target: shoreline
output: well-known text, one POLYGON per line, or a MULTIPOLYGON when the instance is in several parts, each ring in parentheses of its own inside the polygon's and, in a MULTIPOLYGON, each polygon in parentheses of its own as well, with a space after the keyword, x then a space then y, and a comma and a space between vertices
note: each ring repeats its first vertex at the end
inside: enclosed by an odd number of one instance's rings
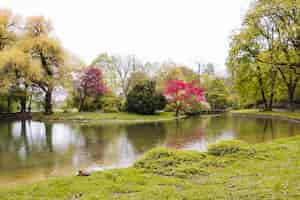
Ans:
POLYGON ((295 123, 300 123, 300 114, 299 112, 299 116, 288 116, 291 115, 297 115, 297 113, 287 112, 279 112, 269 111, 263 112, 256 110, 238 110, 236 111, 232 111, 229 113, 233 116, 248 117, 267 119, 276 119, 284 121, 287 121, 295 123))

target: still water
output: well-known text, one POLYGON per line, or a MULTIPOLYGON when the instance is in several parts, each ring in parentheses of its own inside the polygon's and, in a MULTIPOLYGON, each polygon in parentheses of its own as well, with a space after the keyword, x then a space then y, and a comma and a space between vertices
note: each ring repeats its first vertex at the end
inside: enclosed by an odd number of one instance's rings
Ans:
POLYGON ((45 123, 34 121, 26 121, 0 122, 0 184, 8 184, 32 182, 52 177, 74 175, 78 169, 104 169, 108 168, 129 166, 137 159, 147 151, 153 148, 160 146, 179 149, 190 149, 203 151, 207 149, 208 144, 214 143, 220 140, 237 139, 243 140, 249 143, 257 143, 266 142, 277 138, 293 136, 300 133, 300 124, 272 119, 251 118, 227 116, 210 116, 183 120, 179 122, 170 122, 146 124, 125 125, 120 124, 96 125, 65 123, 45 123))

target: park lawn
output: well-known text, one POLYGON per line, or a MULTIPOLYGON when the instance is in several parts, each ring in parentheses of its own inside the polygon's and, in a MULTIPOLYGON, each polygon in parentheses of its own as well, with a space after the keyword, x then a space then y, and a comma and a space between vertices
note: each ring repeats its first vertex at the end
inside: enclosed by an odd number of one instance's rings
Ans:
POLYGON ((82 112, 68 113, 64 113, 60 112, 62 113, 54 113, 51 115, 45 115, 42 113, 33 113, 33 119, 35 120, 46 121, 80 121, 97 122, 101 121, 112 122, 154 122, 158 121, 175 120, 176 118, 174 113, 172 112, 163 112, 157 113, 153 115, 142 115, 130 113, 120 112, 122 113, 113 113, 91 112, 82 112))
POLYGON ((265 116, 276 117, 288 119, 295 120, 300 120, 300 112, 284 112, 266 111, 260 111, 257 109, 243 109, 241 110, 237 110, 231 111, 231 113, 236 114, 240 114, 260 116, 265 116))
POLYGON ((142 199, 148 200, 155 199, 163 200, 168 199, 174 200, 221 199, 300 199, 300 136, 279 140, 266 144, 249 145, 236 141, 231 141, 216 145, 212 145, 207 153, 192 151, 185 151, 169 150, 161 148, 150 151, 132 167, 124 169, 117 169, 95 173, 88 177, 76 177, 54 178, 33 184, 23 185, 12 187, 4 186, 0 188, 0 199, 7 200, 20 200, 27 199, 34 200, 59 199, 82 200, 105 199, 129 199, 133 200, 142 199))

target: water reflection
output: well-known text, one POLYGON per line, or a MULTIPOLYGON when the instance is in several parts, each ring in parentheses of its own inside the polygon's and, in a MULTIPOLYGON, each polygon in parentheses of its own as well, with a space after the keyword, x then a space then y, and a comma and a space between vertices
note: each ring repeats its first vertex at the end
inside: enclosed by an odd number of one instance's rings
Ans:
POLYGON ((230 139, 239 139, 251 143, 266 142, 281 137, 292 136, 298 134, 300 125, 283 121, 276 120, 225 116, 219 117, 208 117, 196 118, 175 122, 129 125, 86 125, 55 123, 44 123, 32 121, 0 122, 0 184, 4 184, 18 182, 24 182, 43 179, 48 177, 70 175, 80 168, 101 167, 118 167, 129 166, 137 159, 147 151, 158 146, 165 146, 171 148, 205 150, 210 143, 214 143, 219 140, 230 139))

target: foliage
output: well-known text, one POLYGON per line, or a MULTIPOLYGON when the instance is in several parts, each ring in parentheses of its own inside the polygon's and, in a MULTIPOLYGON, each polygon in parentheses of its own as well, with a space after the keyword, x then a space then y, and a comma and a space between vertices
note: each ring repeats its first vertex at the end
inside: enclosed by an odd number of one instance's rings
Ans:
POLYGON ((157 73, 156 76, 157 88, 159 92, 163 92, 165 89, 167 82, 171 80, 180 80, 188 82, 190 82, 199 78, 197 72, 196 74, 193 70, 186 66, 182 66, 172 63, 165 63, 161 65, 160 69, 157 73))
POLYGON ((206 97, 207 97, 207 101, 209 102, 213 109, 225 109, 229 104, 229 92, 225 85, 225 81, 219 78, 217 78, 213 80, 212 81, 210 88, 206 90, 208 91, 206 97))
POLYGON ((78 93, 79 103, 79 111, 95 110, 96 109, 100 107, 96 105, 98 101, 99 103, 100 98, 107 90, 105 85, 104 85, 102 72, 99 68, 93 67, 89 67, 85 69, 84 69, 82 73, 80 75, 78 82, 76 80, 77 85, 75 85, 75 87, 78 93))
POLYGON ((164 103, 160 95, 157 94, 155 88, 155 82, 151 81, 145 81, 144 83, 136 85, 129 93, 126 100, 126 108, 128 112, 130 112, 142 114, 154 114, 156 110, 160 109, 160 108, 164 107, 164 103))
POLYGON ((122 99, 117 97, 113 95, 104 95, 106 96, 102 96, 101 99, 100 104, 101 102, 101 109, 106 113, 113 113, 120 112, 121 110, 122 99))
POLYGON ((176 117, 177 116, 178 116, 181 111, 191 110, 195 107, 197 107, 200 102, 205 101, 204 90, 201 88, 195 86, 195 81, 188 83, 178 80, 171 80, 167 82, 166 88, 164 92, 164 94, 170 103, 175 106, 176 117))
POLYGON ((163 94, 159 93, 156 95, 156 109, 159 110, 163 110, 165 107, 167 103, 167 100, 163 94))
POLYGON ((201 101, 203 102, 200 102, 194 105, 195 106, 190 106, 185 109, 185 113, 188 115, 196 115, 202 112, 207 112, 211 110, 211 107, 209 103, 207 102, 201 101))
POLYGON ((257 102, 262 102, 265 110, 272 110, 273 104, 275 100, 281 98, 282 94, 282 86, 286 87, 285 93, 288 97, 290 110, 294 110, 294 99, 295 91, 299 81, 299 66, 300 60, 299 51, 299 42, 300 12, 299 1, 281 0, 268 1, 262 0, 255 2, 245 17, 241 31, 233 35, 228 61, 227 63, 236 87, 241 97, 245 99, 253 99, 257 102))

